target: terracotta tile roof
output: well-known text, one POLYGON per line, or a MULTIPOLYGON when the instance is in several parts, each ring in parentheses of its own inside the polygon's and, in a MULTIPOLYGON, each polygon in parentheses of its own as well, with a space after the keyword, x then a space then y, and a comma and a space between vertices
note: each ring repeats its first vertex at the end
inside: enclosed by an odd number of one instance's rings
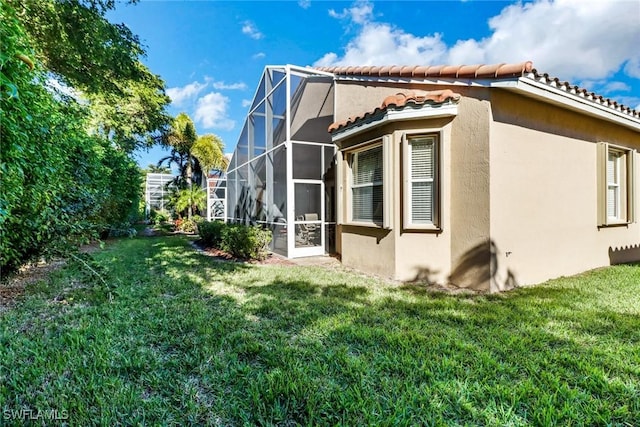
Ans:
POLYGON ((448 65, 424 66, 352 66, 330 67, 317 67, 318 70, 338 75, 383 77, 387 76, 394 77, 419 77, 484 78, 491 77, 495 78, 521 76, 533 70, 533 63, 530 61, 514 64, 497 64, 487 65, 483 64, 473 65, 460 65, 456 66, 448 65))
POLYGON ((531 72, 526 74, 525 77, 527 77, 538 82, 551 86, 594 102, 594 103, 602 105, 637 119, 640 118, 640 111, 619 103, 616 101, 602 96, 588 90, 551 76, 545 73, 540 75, 534 68, 531 72))
POLYGON ((387 96, 382 102, 381 106, 357 116, 353 116, 343 121, 333 123, 329 126, 328 131, 333 132, 351 125, 359 121, 372 117, 389 109, 389 108, 402 109, 410 105, 419 106, 427 103, 432 104, 440 104, 451 100, 455 103, 460 99, 461 95, 447 89, 445 90, 426 91, 412 90, 405 90, 393 95, 387 96))
POLYGON ((424 78, 477 79, 493 79, 520 77, 528 78, 540 83, 556 88, 616 111, 636 119, 640 119, 640 111, 623 105, 614 100, 602 96, 588 90, 551 76, 545 73, 541 74, 534 68, 531 61, 513 63, 462 65, 410 66, 352 66, 316 67, 316 69, 339 76, 382 77, 413 78, 424 78))

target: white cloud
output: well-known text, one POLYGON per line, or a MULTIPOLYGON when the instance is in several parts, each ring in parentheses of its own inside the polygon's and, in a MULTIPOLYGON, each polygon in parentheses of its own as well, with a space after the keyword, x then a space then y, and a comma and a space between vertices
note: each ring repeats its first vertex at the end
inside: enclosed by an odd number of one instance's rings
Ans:
POLYGON ((373 4, 367 1, 357 1, 351 8, 347 9, 343 9, 342 12, 337 12, 333 9, 328 10, 329 16, 334 18, 341 19, 347 18, 357 24, 364 24, 368 22, 372 19, 373 15, 373 4))
POLYGON ((333 52, 326 55, 313 65, 319 66, 340 65, 375 65, 408 64, 432 64, 441 63, 448 49, 439 34, 421 37, 417 37, 385 23, 369 23, 363 26, 356 38, 349 42, 345 50, 344 56, 340 58, 333 52))
POLYGON ((249 21, 244 21, 242 24, 242 33, 247 35, 252 38, 257 40, 263 38, 264 34, 259 31, 253 22, 249 21))
POLYGON ((266 57, 266 54, 263 52, 258 52, 252 56, 252 59, 261 59, 266 57))
POLYGON ((200 123, 205 129, 213 129, 230 130, 234 128, 235 122, 228 117, 229 98, 218 92, 212 92, 198 99, 198 100, 194 116, 194 120, 200 123))
POLYGON ((245 90, 247 89, 247 85, 243 82, 234 83, 230 84, 225 84, 224 81, 216 81, 218 82, 213 82, 213 86, 215 89, 222 90, 245 90))
POLYGON ((571 81, 578 79, 605 79, 621 69, 631 77, 640 77, 640 26, 638 22, 638 4, 634 1, 619 1, 585 2, 581 0, 541 0, 531 3, 518 3, 505 7, 500 14, 489 19, 490 35, 482 39, 460 40, 452 46, 447 46, 439 34, 414 35, 386 23, 373 21, 373 7, 371 3, 355 3, 353 7, 339 13, 333 10, 328 11, 331 16, 342 19, 347 18, 353 23, 360 25, 357 34, 347 45, 342 56, 333 52, 327 53, 314 64, 320 66, 347 65, 462 64, 533 61, 537 70, 571 81))
POLYGON ((602 92, 606 93, 615 92, 627 92, 631 90, 631 87, 627 84, 623 82, 617 81, 612 81, 608 83, 602 88, 602 92))
POLYGON ((196 81, 182 87, 178 87, 168 88, 166 91, 167 94, 171 99, 174 106, 182 106, 187 100, 195 98, 209 83, 200 83, 196 81))
POLYGON ((311 5, 311 0, 299 0, 298 3, 299 6, 304 9, 308 9, 311 5))
POLYGON ((243 99, 242 102, 242 107, 247 108, 245 107, 249 107, 252 103, 252 101, 248 99, 243 99))

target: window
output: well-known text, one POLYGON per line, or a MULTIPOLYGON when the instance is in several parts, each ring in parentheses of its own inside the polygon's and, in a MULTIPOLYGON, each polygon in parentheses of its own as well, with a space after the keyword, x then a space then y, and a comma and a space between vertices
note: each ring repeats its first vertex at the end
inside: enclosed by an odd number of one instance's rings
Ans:
POLYGON ((618 220, 622 219, 621 210, 621 187, 620 183, 621 175, 621 168, 624 172, 623 163, 625 154, 623 152, 616 150, 608 150, 607 157, 607 218, 611 220, 618 220))
POLYGON ((403 189, 404 209, 404 228, 421 229, 436 229, 438 225, 438 135, 431 135, 407 135, 403 140, 404 164, 404 185, 403 189))
POLYGON ((351 171, 351 181, 350 185, 351 199, 351 221, 356 222, 360 222, 382 224, 383 220, 383 153, 382 144, 371 148, 356 152, 350 154, 349 163, 351 171))
POLYGON ((601 143, 599 156, 600 164, 599 209, 600 225, 613 225, 633 222, 634 193, 633 189, 634 175, 634 151, 626 148, 614 146, 606 143, 601 143))

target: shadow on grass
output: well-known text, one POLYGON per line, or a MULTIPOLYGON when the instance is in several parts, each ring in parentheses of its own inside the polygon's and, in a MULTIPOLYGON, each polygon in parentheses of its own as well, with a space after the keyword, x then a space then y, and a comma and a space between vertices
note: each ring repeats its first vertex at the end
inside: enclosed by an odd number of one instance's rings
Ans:
MULTIPOLYGON (((185 237, 125 240, 97 257, 106 277, 115 280, 113 302, 70 302, 65 311, 38 307, 39 313, 27 313, 2 326, 3 362, 12 367, 12 377, 3 390, 11 407, 68 408, 72 424, 318 425, 461 425, 502 425, 633 424, 640 412, 638 395, 640 328, 637 313, 621 313, 598 302, 605 296, 623 302, 631 288, 615 285, 589 287, 549 285, 498 295, 451 295, 423 291, 418 287, 394 287, 346 273, 299 267, 260 267, 239 263, 217 262, 191 249, 185 237), (37 324, 26 332, 14 332, 29 319, 37 324)), ((597 282, 609 280, 603 272, 597 282)))

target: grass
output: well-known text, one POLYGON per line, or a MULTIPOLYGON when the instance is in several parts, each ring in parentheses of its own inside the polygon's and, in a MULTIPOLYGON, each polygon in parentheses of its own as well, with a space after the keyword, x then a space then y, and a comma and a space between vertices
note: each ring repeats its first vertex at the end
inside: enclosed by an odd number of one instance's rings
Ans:
POLYGON ((108 285, 80 263, 73 263, 32 287, 16 306, 0 314, 0 424, 22 424, 9 410, 63 411, 69 425, 544 425, 638 425, 640 418, 640 266, 616 266, 500 295, 458 296, 427 292, 423 287, 392 285, 339 269, 281 266, 262 266, 217 262, 194 251, 185 236, 120 239, 86 260, 108 285))

